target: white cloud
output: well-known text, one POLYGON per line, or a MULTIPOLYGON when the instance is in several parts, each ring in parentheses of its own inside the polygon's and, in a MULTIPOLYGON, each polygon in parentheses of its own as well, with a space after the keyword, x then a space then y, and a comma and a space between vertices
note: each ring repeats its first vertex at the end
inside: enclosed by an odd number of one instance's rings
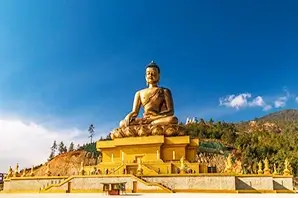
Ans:
POLYGON ((280 97, 274 101, 274 104, 275 108, 280 108, 285 106, 288 99, 285 95, 284 97, 280 97))
POLYGON ((267 111, 273 108, 272 107, 271 105, 265 105, 263 108, 264 111, 267 111))
POLYGON ((248 103, 250 105, 248 106, 255 107, 263 107, 263 110, 266 111, 270 110, 272 107, 271 105, 266 104, 266 103, 262 97, 261 96, 257 96, 257 97, 253 99, 254 100, 248 103))
POLYGON ((243 93, 236 96, 237 95, 230 95, 220 99, 220 104, 221 106, 225 106, 234 108, 239 109, 239 108, 247 106, 248 102, 248 98, 251 98, 251 94, 249 93, 243 93))
POLYGON ((298 95, 295 99, 295 100, 298 104, 298 95))
POLYGON ((286 87, 284 89, 284 94, 285 92, 284 96, 278 97, 274 102, 274 107, 277 108, 281 108, 285 106, 286 106, 286 104, 289 99, 294 97, 293 94, 292 96, 286 87))
POLYGON ((241 93, 243 94, 235 95, 231 95, 224 97, 219 100, 221 106, 224 106, 238 109, 246 107, 262 107, 264 111, 266 111, 272 108, 272 106, 267 104, 261 96, 258 96, 252 100, 250 101, 249 99, 253 96, 249 93, 241 93))
POLYGON ((254 99, 253 100, 253 101, 248 104, 251 106, 258 106, 262 107, 266 104, 265 103, 262 97, 260 96, 259 96, 254 99))
POLYGON ((20 168, 29 167, 33 165, 38 165, 46 161, 50 153, 50 148, 52 145, 55 139, 58 143, 62 141, 68 146, 73 141, 76 145, 86 143, 88 134, 84 135, 87 133, 77 129, 66 129, 54 130, 48 129, 42 126, 35 123, 25 123, 20 120, 4 119, 0 119, 0 132, 1 136, 0 151, 0 172, 7 172, 9 166, 15 167, 16 163, 19 163, 20 168))

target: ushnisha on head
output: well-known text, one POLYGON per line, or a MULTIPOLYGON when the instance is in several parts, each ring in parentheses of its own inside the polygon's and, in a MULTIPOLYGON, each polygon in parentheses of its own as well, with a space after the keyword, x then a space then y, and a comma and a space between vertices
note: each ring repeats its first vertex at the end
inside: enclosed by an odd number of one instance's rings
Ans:
POLYGON ((145 78, 148 86, 149 85, 157 86, 158 82, 159 84, 160 76, 160 69, 158 65, 153 61, 151 61, 146 67, 146 71, 145 78))

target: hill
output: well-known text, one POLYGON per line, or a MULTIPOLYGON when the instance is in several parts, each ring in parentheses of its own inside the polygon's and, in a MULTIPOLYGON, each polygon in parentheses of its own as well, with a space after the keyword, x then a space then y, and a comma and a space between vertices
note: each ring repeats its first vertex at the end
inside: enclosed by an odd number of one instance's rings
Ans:
POLYGON ((257 119, 257 121, 266 121, 280 123, 298 123, 298 109, 288 109, 286 110, 279 111, 277 112, 271 113, 267 115, 257 119))
POLYGON ((281 174, 284 167, 284 162, 287 157, 290 161, 292 171, 296 176, 298 173, 298 149, 297 145, 298 139, 298 110, 290 109, 269 114, 263 117, 258 118, 249 121, 237 123, 231 123, 211 120, 207 121, 191 122, 186 125, 188 133, 193 137, 197 137, 201 139, 209 139, 209 143, 200 145, 199 152, 211 153, 224 155, 228 152, 232 153, 234 160, 239 159, 247 173, 256 173, 257 165, 258 162, 268 158, 272 169, 274 164, 276 164, 281 174), (227 149, 211 146, 212 139, 216 142, 220 142, 227 149))
MULTIPOLYGON (((188 134, 194 138, 199 138, 201 143, 198 149, 198 161, 204 162, 218 167, 218 171, 224 169, 224 161, 229 153, 233 153, 233 160, 241 161, 244 168, 247 173, 255 173, 257 168, 257 163, 267 157, 270 163, 271 169, 275 163, 280 173, 282 173, 284 161, 287 157, 290 161, 293 173, 296 175, 298 174, 298 149, 297 145, 298 139, 298 110, 290 109, 269 114, 263 117, 248 121, 239 123, 231 123, 219 121, 215 121, 211 119, 207 121, 201 119, 199 122, 192 122, 185 124, 188 134)), ((48 162, 50 166, 50 172, 54 175, 72 175, 78 172, 83 161, 85 165, 95 165, 100 154, 96 150, 95 143, 90 143, 85 145, 79 150, 69 152, 65 152, 55 157, 48 162)), ((35 168, 35 175, 45 175, 47 167, 46 163, 35 168)), ((28 172, 31 172, 29 167, 28 172)))
POLYGON ((284 165, 284 161, 287 157, 290 161, 292 171, 296 176, 298 173, 298 149, 297 145, 298 139, 298 109, 288 109, 281 111, 275 112, 259 118, 257 118, 251 121, 239 123, 236 124, 238 133, 236 140, 234 145, 241 154, 243 161, 248 167, 267 157, 271 163, 272 167, 274 163, 278 166, 278 171, 282 171, 284 165))
MULTIPOLYGON (((81 167, 81 163, 83 162, 84 166, 92 165, 96 165, 97 164, 97 160, 89 152, 82 150, 78 150, 76 151, 72 151, 64 153, 61 154, 56 156, 52 159, 49 161, 34 168, 34 175, 37 176, 45 176, 46 174, 47 168, 49 164, 49 169, 52 175, 59 176, 57 175, 66 176, 70 176, 76 174, 78 174, 81 167)), ((30 174, 31 169, 27 167, 26 171, 26 175, 29 176, 30 174)), ((22 171, 24 170, 20 170, 20 174, 22 175, 22 171)))
POLYGON ((296 109, 288 109, 286 110, 279 111, 277 112, 271 113, 262 117, 253 119, 253 120, 237 123, 235 123, 238 132, 245 132, 266 131, 279 133, 282 132, 290 132, 297 131, 298 133, 298 110, 296 109))

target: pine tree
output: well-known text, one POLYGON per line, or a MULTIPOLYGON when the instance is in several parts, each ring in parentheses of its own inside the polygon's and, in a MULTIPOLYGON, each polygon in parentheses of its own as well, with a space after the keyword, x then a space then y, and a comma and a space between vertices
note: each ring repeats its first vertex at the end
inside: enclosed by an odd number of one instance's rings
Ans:
POLYGON ((74 151, 74 143, 72 142, 71 141, 68 151, 74 151))
POLYGON ((51 148, 51 154, 52 152, 54 157, 55 156, 57 149, 57 144, 55 139, 51 148))
POLYGON ((67 152, 67 148, 65 144, 63 151, 63 153, 67 152))
POLYGON ((59 154, 61 154, 65 152, 65 146, 62 140, 59 145, 58 152, 59 150, 59 154))
POLYGON ((48 161, 52 160, 55 156, 55 154, 51 151, 50 155, 48 159, 48 161))
POLYGON ((89 127, 88 132, 89 132, 89 136, 88 136, 90 139, 91 144, 92 142, 92 140, 95 132, 94 129, 95 128, 93 124, 92 123, 89 127))
POLYGON ((56 140, 55 140, 51 148, 50 147, 51 150, 50 155, 48 159, 49 160, 53 159, 55 156, 57 148, 56 140))

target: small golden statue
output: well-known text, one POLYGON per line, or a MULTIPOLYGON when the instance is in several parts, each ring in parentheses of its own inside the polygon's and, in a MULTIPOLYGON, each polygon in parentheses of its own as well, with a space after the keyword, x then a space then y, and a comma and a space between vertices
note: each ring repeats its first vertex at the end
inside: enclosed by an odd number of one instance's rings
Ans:
POLYGON ((111 132, 111 139, 117 138, 137 136, 160 135, 172 136, 173 135, 184 135, 184 128, 178 124, 178 119, 174 115, 174 107, 172 95, 170 90, 166 88, 158 87, 158 85, 160 78, 160 69, 158 65, 153 61, 146 67, 146 72, 145 77, 148 87, 137 92, 136 93, 134 98, 132 111, 119 123, 119 128, 115 129, 111 132), (143 107, 144 111, 143 118, 137 118, 141 107, 143 107))
POLYGON ((260 161, 259 160, 258 167, 258 174, 263 174, 262 166, 262 162, 260 161))
POLYGON ((274 170, 273 175, 278 175, 276 164, 274 162, 274 170))
POLYGON ((6 179, 7 178, 9 178, 13 176, 13 170, 11 166, 10 165, 7 175, 6 179))
POLYGON ((269 175, 270 173, 269 162, 267 156, 264 161, 264 174, 269 175))
POLYGON ((51 176, 50 165, 51 164, 47 163, 46 176, 51 176))
POLYGON ((182 156, 180 160, 180 174, 186 173, 185 172, 186 167, 184 161, 184 156, 182 156))
POLYGON ((19 168, 19 164, 17 162, 16 168, 14 172, 14 177, 17 177, 18 175, 19 168))
POLYGON ((80 175, 84 175, 85 174, 84 165, 83 161, 82 160, 79 173, 80 175))
POLYGON ((30 174, 31 177, 35 176, 34 175, 34 166, 32 166, 30 174))
POLYGON ((21 177, 25 177, 26 175, 26 169, 23 169, 21 177))
POLYGON ((236 164, 235 169, 234 167, 234 172, 238 174, 243 174, 242 162, 239 160, 237 160, 235 164, 236 164))
POLYGON ((285 168, 284 166, 284 168, 283 175, 288 176, 286 175, 291 175, 291 173, 289 169, 290 168, 290 164, 288 159, 286 157, 286 159, 284 163, 285 168))
POLYGON ((224 172, 227 173, 231 173, 232 171, 232 156, 233 155, 229 154, 225 162, 225 167, 224 172))
POLYGON ((141 158, 137 158, 137 162, 138 166, 137 171, 137 175, 142 175, 143 173, 142 165, 141 158))

